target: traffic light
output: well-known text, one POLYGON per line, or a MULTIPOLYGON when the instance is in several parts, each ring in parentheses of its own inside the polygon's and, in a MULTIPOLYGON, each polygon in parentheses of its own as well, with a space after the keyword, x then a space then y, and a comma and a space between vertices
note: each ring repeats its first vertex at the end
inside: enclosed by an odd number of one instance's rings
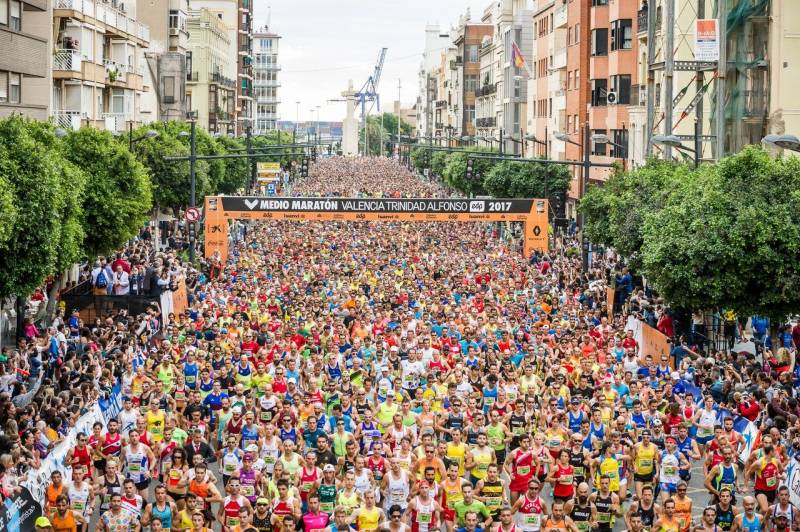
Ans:
POLYGON ((474 161, 472 158, 468 158, 466 162, 466 178, 467 180, 471 180, 474 176, 475 174, 474 161))
POLYGON ((311 149, 311 159, 312 161, 316 161, 317 157, 317 151, 316 146, 312 146, 311 149))
POLYGON ((301 168, 301 177, 308 177, 309 162, 309 158, 304 158, 302 159, 301 168))

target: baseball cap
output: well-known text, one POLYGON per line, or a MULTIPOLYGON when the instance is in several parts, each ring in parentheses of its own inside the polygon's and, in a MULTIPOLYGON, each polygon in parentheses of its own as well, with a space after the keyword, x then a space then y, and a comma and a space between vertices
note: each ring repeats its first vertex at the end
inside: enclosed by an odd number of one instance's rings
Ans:
POLYGON ((574 397, 570 399, 570 404, 580 404, 580 400, 576 397, 574 397))
POLYGON ((232 407, 232 412, 239 413, 243 412, 242 411, 241 407, 239 405, 232 407))
POLYGON ((672 436, 667 436, 665 439, 666 442, 673 441, 671 442, 676 443, 676 438, 672 436))
POLYGON ((672 380, 678 380, 680 379, 680 375, 679 372, 675 371, 671 373, 671 376, 672 380))
POLYGON ((331 471, 331 472, 335 471, 335 467, 331 464, 326 464, 323 469, 323 472, 327 472, 331 471))
POLYGON ((287 383, 296 384, 297 382, 296 378, 292 377, 287 380, 287 383))
POLYGON ((44 528, 47 527, 52 527, 51 523, 48 518, 44 516, 39 516, 35 521, 35 526, 44 528))
POLYGON ((259 504, 268 505, 269 503, 268 499, 264 498, 265 497, 261 497, 257 499, 256 504, 259 504))
POLYGON ((656 426, 661 426, 662 424, 661 420, 660 419, 656 419, 653 421, 653 425, 656 426))

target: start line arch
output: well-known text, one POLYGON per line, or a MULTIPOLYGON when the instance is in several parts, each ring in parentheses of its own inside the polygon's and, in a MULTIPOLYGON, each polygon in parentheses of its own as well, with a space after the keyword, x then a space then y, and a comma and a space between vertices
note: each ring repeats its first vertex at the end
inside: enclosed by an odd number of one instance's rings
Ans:
POLYGON ((513 221, 522 222, 524 231, 523 250, 526 257, 537 251, 546 251, 548 247, 548 205, 546 199, 461 199, 397 198, 345 198, 206 196, 204 210, 205 256, 210 257, 217 251, 224 262, 228 255, 228 222, 235 219, 246 220, 268 219, 277 220, 338 221, 396 221, 413 222, 448 221, 471 222, 513 221))

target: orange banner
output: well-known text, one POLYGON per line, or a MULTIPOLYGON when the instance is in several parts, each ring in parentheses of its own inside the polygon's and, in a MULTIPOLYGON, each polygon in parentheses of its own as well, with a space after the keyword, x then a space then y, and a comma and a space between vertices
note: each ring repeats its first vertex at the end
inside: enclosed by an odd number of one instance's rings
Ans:
POLYGON ((184 280, 180 280, 177 290, 172 292, 173 310, 176 316, 183 313, 188 306, 187 290, 186 285, 184 280))
POLYGON ((642 338, 641 355, 652 355, 655 363, 659 363, 663 354, 670 358, 670 363, 673 363, 670 356, 670 345, 668 342, 668 337, 656 329, 641 321, 642 333, 642 338))
POLYGON ((205 198, 205 256, 210 259, 216 252, 224 265, 228 255, 228 219, 302 220, 307 221, 415 221, 419 222, 442 221, 475 222, 516 221, 524 223, 523 253, 528 257, 535 251, 547 251, 549 243, 548 206, 545 199, 510 200, 496 199, 485 200, 451 199, 436 199, 383 200, 332 198, 258 198, 217 196, 205 198), (323 204, 330 204, 330 210, 323 210, 323 204), (419 209, 415 211, 402 211, 411 208, 419 209), (230 210, 225 209, 226 201, 230 210), (376 210, 364 210, 372 207, 376 210))
POLYGON ((615 288, 611 287, 607 287, 607 315, 609 323, 613 322, 615 293, 615 288))

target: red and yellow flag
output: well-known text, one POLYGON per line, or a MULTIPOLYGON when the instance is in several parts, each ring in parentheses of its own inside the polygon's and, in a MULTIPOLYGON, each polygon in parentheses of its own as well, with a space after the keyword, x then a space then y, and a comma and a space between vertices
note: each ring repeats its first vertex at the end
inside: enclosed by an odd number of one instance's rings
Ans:
POLYGON ((523 68, 529 72, 528 66, 522 53, 516 42, 512 42, 512 62, 516 68, 523 68))

